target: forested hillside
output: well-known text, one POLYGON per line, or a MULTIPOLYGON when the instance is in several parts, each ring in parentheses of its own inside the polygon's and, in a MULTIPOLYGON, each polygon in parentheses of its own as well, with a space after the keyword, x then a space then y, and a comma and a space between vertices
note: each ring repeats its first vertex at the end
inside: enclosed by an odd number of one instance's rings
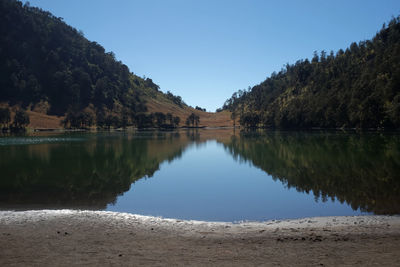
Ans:
MULTIPOLYGON (((1 0, 0 8, 0 102, 7 103, 11 106, 16 105, 20 106, 24 109, 38 109, 50 115, 58 115, 63 116, 67 114, 65 123, 77 126, 98 124, 105 125, 124 125, 135 122, 139 114, 142 118, 147 109, 145 99, 152 95, 161 94, 158 86, 150 79, 141 78, 131 73, 127 66, 116 60, 113 52, 108 52, 98 43, 87 40, 82 33, 63 22, 62 18, 55 17, 50 13, 14 0, 1 0)), ((186 106, 180 97, 170 94, 164 94, 164 99, 180 107, 186 106)))
POLYGON ((224 103, 223 109, 231 110, 233 117, 239 118, 242 125, 249 127, 306 128, 318 127, 329 128, 400 128, 400 18, 394 18, 388 25, 384 25, 380 31, 373 39, 352 44, 345 51, 340 50, 335 54, 331 51, 328 55, 324 50, 320 53, 315 52, 312 60, 300 60, 291 65, 287 64, 279 73, 274 73, 263 82, 248 90, 240 90, 224 103))

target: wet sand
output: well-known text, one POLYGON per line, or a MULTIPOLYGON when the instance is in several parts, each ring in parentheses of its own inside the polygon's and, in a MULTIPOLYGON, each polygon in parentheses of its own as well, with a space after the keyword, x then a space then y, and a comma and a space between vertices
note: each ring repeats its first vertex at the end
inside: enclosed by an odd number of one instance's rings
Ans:
POLYGON ((112 212, 59 210, 51 211, 0 212, 0 266, 64 266, 85 265, 96 266, 145 265, 160 266, 171 265, 252 266, 256 265, 271 266, 355 266, 400 266, 400 216, 390 216, 325 217, 255 223, 245 222, 240 224, 193 221, 185 221, 112 212))

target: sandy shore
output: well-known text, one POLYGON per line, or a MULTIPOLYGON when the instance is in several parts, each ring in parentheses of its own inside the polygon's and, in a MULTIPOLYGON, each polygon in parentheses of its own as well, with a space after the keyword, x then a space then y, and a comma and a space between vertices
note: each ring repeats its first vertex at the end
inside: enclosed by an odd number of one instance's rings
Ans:
POLYGON ((256 265, 307 266, 351 266, 355 265, 400 266, 400 216, 323 217, 296 220, 270 221, 259 223, 240 223, 240 224, 177 220, 100 211, 81 211, 61 210, 51 211, 0 212, 0 266, 60 266, 83 265, 99 266, 142 265, 185 265, 252 266, 256 265))

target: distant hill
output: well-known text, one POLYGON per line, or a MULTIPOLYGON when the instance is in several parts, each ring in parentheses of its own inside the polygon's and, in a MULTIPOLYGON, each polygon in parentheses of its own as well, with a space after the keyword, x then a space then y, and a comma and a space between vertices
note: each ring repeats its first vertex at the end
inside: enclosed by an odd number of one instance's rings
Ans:
POLYGON ((400 128, 400 18, 394 18, 388 25, 384 25, 372 40, 362 41, 358 43, 353 43, 345 51, 339 50, 336 54, 323 51, 319 54, 315 52, 312 60, 299 60, 294 64, 288 65, 278 73, 274 73, 264 81, 249 90, 240 90, 226 101, 222 109, 233 111, 233 117, 240 118, 241 124, 250 127, 305 128, 319 127, 324 128, 400 128))
MULTIPOLYGON (((188 107, 181 98, 170 93, 162 93, 159 88, 151 79, 138 77, 130 71, 126 65, 115 59, 113 52, 107 52, 100 44, 87 40, 83 34, 50 13, 41 9, 27 5, 15 0, 1 0, 0 8, 0 104, 11 106, 18 106, 28 110, 31 120, 31 126, 41 128, 48 128, 59 127, 62 119, 67 117, 69 124, 82 125, 72 122, 78 118, 85 118, 87 125, 116 125, 137 124, 139 114, 148 114, 152 112, 172 112, 172 115, 180 117, 181 125, 191 112, 195 112, 207 117, 207 113, 188 107)), ((230 120, 229 115, 225 115, 223 124, 230 120)))

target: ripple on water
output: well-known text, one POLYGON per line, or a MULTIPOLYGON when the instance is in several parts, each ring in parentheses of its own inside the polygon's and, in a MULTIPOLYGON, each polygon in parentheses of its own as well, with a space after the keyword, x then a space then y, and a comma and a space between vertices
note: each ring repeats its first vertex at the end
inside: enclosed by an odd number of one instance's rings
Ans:
POLYGON ((72 137, 8 137, 4 138, 0 138, 0 146, 17 145, 22 145, 39 144, 52 143, 73 142, 84 141, 85 139, 84 138, 72 137))

